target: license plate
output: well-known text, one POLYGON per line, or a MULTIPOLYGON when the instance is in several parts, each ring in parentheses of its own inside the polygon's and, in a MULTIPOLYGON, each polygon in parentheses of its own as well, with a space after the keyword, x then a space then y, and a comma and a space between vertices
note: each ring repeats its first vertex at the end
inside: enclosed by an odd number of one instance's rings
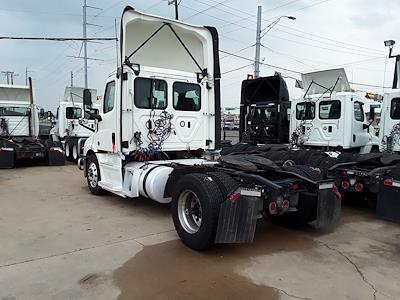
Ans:
POLYGON ((319 185, 319 190, 330 189, 332 189, 334 185, 333 183, 324 183, 319 185))

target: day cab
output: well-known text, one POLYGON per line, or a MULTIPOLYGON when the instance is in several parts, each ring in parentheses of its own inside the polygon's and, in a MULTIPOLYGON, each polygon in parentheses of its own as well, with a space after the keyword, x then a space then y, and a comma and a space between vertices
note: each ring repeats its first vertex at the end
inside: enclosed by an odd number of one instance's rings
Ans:
POLYGON ((349 83, 344 69, 335 69, 333 70, 321 71, 302 75, 302 80, 305 91, 304 97, 297 99, 292 99, 292 108, 290 130, 294 143, 300 145, 305 148, 318 148, 326 150, 352 151, 363 153, 368 153, 372 151, 379 151, 380 141, 371 125, 375 117, 375 109, 372 105, 370 111, 366 112, 365 108, 370 101, 364 96, 352 90, 349 83), (369 120, 365 117, 368 112, 369 120))

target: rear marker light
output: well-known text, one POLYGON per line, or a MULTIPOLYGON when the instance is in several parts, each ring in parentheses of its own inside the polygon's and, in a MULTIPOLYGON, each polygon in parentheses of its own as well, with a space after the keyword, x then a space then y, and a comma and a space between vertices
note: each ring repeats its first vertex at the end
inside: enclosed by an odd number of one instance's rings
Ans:
POLYGON ((350 185, 348 181, 342 181, 341 186, 344 190, 345 190, 349 189, 350 185))
POLYGON ((388 186, 392 186, 393 184, 393 180, 389 179, 387 179, 384 181, 384 185, 388 186))
POLYGON ((321 169, 319 168, 313 168, 313 169, 315 173, 315 174, 320 175, 321 173, 321 169))
POLYGON ((295 183, 292 185, 292 189, 294 190, 298 190, 300 187, 301 186, 297 183, 295 183))
POLYGON ((232 203, 236 203, 239 199, 241 197, 241 193, 240 192, 233 194, 230 198, 230 199, 232 203))
POLYGON ((275 202, 271 202, 269 205, 269 213, 272 214, 276 214, 277 212, 277 204, 275 202))

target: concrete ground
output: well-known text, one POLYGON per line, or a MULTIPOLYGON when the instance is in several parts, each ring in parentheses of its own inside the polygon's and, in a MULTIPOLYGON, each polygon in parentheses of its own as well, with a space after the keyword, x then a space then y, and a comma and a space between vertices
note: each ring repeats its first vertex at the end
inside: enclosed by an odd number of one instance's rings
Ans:
POLYGON ((260 223, 254 244, 245 245, 228 245, 218 246, 207 252, 199 253, 186 248, 177 238, 171 220, 168 206, 160 205, 144 199, 130 200, 111 195, 97 197, 90 194, 81 172, 73 165, 62 167, 34 167, 0 171, 0 300, 21 299, 208 299, 400 299, 400 225, 377 220, 371 212, 357 208, 344 207, 341 225, 332 232, 319 232, 309 228, 301 230, 291 230, 275 226, 266 222, 260 223))

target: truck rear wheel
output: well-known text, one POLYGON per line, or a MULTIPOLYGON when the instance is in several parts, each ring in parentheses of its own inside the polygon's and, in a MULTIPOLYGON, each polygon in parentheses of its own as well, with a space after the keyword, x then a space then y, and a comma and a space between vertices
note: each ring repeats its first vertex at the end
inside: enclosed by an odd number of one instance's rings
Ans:
POLYGON ((75 161, 79 160, 78 159, 78 153, 77 144, 74 144, 72 147, 72 159, 75 161))
POLYGON ((216 182, 209 176, 205 174, 189 174, 184 176, 177 182, 177 188, 173 191, 171 207, 172 216, 177 233, 184 244, 193 249, 198 250, 204 250, 210 247, 214 244, 218 222, 220 205, 223 198, 216 182))
POLYGON ((91 192, 92 193, 96 195, 101 195, 105 194, 105 190, 102 189, 99 185, 99 183, 101 179, 100 174, 100 170, 99 166, 98 161, 95 155, 94 154, 89 156, 87 161, 86 176, 88 185, 91 192))
POLYGON ((68 161, 71 161, 72 159, 72 153, 71 146, 67 141, 65 144, 65 156, 68 161))

